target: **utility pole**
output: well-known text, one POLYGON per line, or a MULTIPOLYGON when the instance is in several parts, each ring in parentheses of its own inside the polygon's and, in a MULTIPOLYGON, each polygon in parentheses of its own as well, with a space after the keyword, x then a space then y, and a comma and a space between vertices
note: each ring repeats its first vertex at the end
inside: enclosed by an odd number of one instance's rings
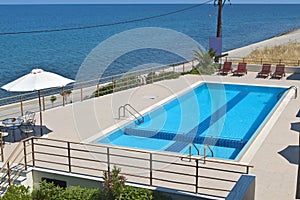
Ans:
POLYGON ((218 16, 217 31, 216 37, 219 38, 221 38, 222 34, 222 10, 225 3, 227 1, 230 3, 230 0, 218 0, 214 0, 214 5, 217 6, 218 6, 218 16))

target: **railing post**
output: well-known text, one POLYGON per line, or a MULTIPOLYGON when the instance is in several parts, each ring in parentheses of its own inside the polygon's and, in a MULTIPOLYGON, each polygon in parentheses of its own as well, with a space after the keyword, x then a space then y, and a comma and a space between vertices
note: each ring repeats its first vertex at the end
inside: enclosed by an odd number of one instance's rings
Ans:
POLYGON ((198 194, 198 185, 199 179, 198 181, 199 174, 198 170, 199 166, 199 160, 198 159, 194 160, 196 161, 196 173, 195 177, 196 175, 195 188, 195 193, 198 194))
POLYGON ((243 64, 245 62, 245 58, 243 56, 242 60, 243 64))
POLYGON ((62 91, 61 92, 62 96, 63 106, 65 106, 65 98, 64 91, 64 87, 62 87, 62 91))
POLYGON ((155 73, 152 69, 151 73, 152 77, 151 78, 152 83, 154 83, 154 77, 155 73))
POLYGON ((247 166, 246 169, 246 174, 249 174, 249 166, 247 166))
POLYGON ((71 167, 71 155, 70 146, 70 142, 67 142, 68 154, 68 160, 69 172, 72 172, 71 167))
POLYGON ((261 64, 263 64, 263 58, 261 58, 261 64))
POLYGON ((107 163, 108 171, 110 171, 110 156, 109 147, 107 147, 107 163))
POLYGON ((11 184, 11 178, 10 165, 8 160, 7 165, 7 169, 8 181, 9 187, 11 184))
POLYGON ((204 165, 206 162, 206 146, 204 144, 204 165))
POLYGON ((21 112, 21 116, 25 115, 22 113, 24 113, 23 108, 23 106, 22 95, 20 95, 20 104, 21 112))
POLYGON ((300 60, 298 60, 298 66, 300 66, 300 60))
POLYGON ((100 90, 99 85, 99 83, 97 83, 97 97, 101 96, 100 95, 100 93, 99 88, 100 90))
POLYGON ((182 71, 184 74, 185 70, 185 63, 183 63, 183 69, 182 71))
MULTIPOLYGON (((0 140, 1 144, 0 143, 1 147, 1 162, 4 162, 4 154, 3 143, 2 139, 3 140, 2 134, 1 136, 1 142, 0 140)), ((3 133, 0 133, 0 135, 1 134, 3 133)))
POLYGON ((114 86, 115 88, 114 80, 114 76, 112 76, 112 89, 113 91, 111 92, 114 92, 114 86))
POLYGON ((35 167, 35 162, 34 149, 34 140, 32 137, 31 139, 32 153, 32 157, 33 167, 35 167))
POLYGON ((27 165, 28 167, 27 162, 27 158, 26 145, 26 141, 23 141, 23 145, 24 151, 23 150, 24 154, 24 160, 25 170, 27 170, 27 165))
POLYGON ((82 84, 80 84, 80 91, 81 97, 81 101, 83 101, 83 91, 82 84))
POLYGON ((279 64, 281 64, 281 59, 279 59, 279 64))
POLYGON ((151 187, 153 183, 152 177, 153 179, 153 175, 152 168, 153 167, 152 160, 152 153, 150 153, 150 161, 149 159, 150 165, 150 183, 151 187))

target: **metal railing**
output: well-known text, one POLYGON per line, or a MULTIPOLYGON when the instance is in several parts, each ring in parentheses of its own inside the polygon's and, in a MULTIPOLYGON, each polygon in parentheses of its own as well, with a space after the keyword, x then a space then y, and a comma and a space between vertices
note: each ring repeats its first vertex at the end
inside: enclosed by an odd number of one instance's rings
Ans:
POLYGON ((254 58, 238 57, 232 57, 228 56, 220 59, 222 62, 226 61, 237 62, 235 63, 241 62, 245 62, 249 64, 259 64, 261 65, 265 63, 274 64, 272 65, 280 64, 284 64, 288 66, 300 66, 300 60, 296 60, 280 59, 272 59, 258 58, 252 59, 254 58))
POLYGON ((7 188, 15 182, 19 177, 21 173, 25 170, 27 170, 27 162, 31 162, 27 157, 27 153, 26 149, 31 145, 29 144, 28 144, 24 141, 20 142, 19 142, 5 162, 3 163, 1 168, 0 169, 1 174, 2 174, 0 178, 0 191, 5 192, 7 188))
POLYGON ((247 164, 238 163, 233 161, 228 161, 205 158, 204 164, 204 157, 175 154, 171 154, 160 152, 105 145, 89 144, 53 139, 31 137, 20 142, 16 148, 6 161, 1 169, 4 173, 0 180, 4 180, 0 185, 1 190, 5 190, 5 183, 13 184, 18 175, 11 166, 22 166, 21 170, 25 170, 29 167, 38 168, 46 168, 50 170, 57 170, 71 173, 97 177, 102 177, 103 172, 108 171, 114 166, 121 168, 121 173, 127 176, 128 182, 166 188, 174 189, 189 192, 226 197, 241 175, 249 173, 249 169, 253 167, 247 164), (188 157, 192 161, 187 163, 182 161, 181 157, 188 157), (13 178, 11 174, 15 174, 13 178))
MULTIPOLYGON (((193 61, 182 62, 161 66, 115 75, 87 81, 74 83, 60 89, 55 88, 42 90, 41 92, 42 100, 42 111, 55 107, 64 106, 67 104, 83 101, 90 98, 97 97, 147 84, 150 84, 154 82, 178 77, 175 73, 184 73, 196 66, 197 62, 192 60, 193 61)), ((23 116, 26 110, 35 111, 39 111, 38 106, 37 92, 30 92, 3 98, 0 98, 0 115, 2 119, 10 117, 23 116)), ((225 61, 242 62, 252 63, 251 62, 259 64, 268 63, 275 64, 284 63, 287 65, 291 65, 295 62, 300 67, 300 60, 296 61, 292 61, 277 59, 279 60, 250 59, 235 57, 225 57, 220 59, 221 64, 225 61)))
MULTIPOLYGON (((59 89, 55 88, 47 89, 41 91, 42 103, 42 111, 55 107, 64 106, 67 104, 78 102, 112 93, 132 88, 162 80, 170 79, 178 77, 177 73, 185 72, 191 69, 197 63, 194 61, 188 61, 186 62, 174 63, 172 64, 139 70, 132 72, 125 73, 82 82, 76 82, 59 89)), ((30 92, 3 98, 0 98, 0 115, 2 119, 10 117, 23 116, 26 110, 35 111, 39 111, 37 93, 35 92, 30 92)))

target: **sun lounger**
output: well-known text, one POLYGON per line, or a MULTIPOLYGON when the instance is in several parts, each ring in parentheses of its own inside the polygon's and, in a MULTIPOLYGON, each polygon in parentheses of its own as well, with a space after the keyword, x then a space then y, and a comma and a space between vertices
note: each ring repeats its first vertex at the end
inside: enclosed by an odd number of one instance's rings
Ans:
POLYGON ((263 64, 261 71, 258 73, 258 77, 265 77, 265 78, 269 76, 270 74, 271 76, 271 64, 263 64))
POLYGON ((219 73, 223 74, 227 74, 226 75, 230 72, 232 72, 232 62, 224 62, 223 67, 223 68, 219 70, 219 73))
POLYGON ((282 76, 285 76, 285 65, 281 64, 277 64, 276 67, 275 71, 272 75, 272 78, 282 78, 282 76))
POLYGON ((246 70, 247 63, 245 63, 241 62, 243 63, 238 63, 238 67, 237 68, 233 73, 235 75, 242 75, 247 74, 247 68, 246 70))

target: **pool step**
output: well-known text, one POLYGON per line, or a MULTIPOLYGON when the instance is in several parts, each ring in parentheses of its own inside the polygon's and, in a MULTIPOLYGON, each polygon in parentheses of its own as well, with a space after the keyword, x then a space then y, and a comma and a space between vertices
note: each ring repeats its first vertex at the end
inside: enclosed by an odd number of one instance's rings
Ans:
POLYGON ((189 134, 179 134, 161 131, 147 130, 140 129, 134 128, 125 128, 124 131, 125 134, 130 135, 141 137, 154 138, 158 139, 171 140, 179 142, 178 144, 192 143, 203 144, 207 144, 213 146, 227 147, 234 148, 243 148, 247 141, 239 140, 240 139, 224 138, 219 137, 201 136, 196 136, 189 134))

